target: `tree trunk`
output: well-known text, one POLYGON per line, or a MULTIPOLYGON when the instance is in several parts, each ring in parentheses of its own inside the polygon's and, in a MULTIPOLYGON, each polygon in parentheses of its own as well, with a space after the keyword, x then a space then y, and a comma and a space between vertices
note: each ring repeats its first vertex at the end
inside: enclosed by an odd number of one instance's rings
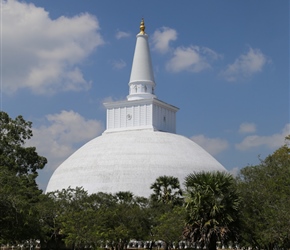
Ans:
POLYGON ((168 243, 164 241, 164 248, 162 249, 167 250, 168 250, 168 243))
POLYGON ((150 241, 149 245, 149 249, 152 250, 153 246, 155 242, 154 241, 150 241))
POLYGON ((216 250, 217 248, 217 239, 215 234, 213 234, 210 238, 208 246, 208 250, 216 250))

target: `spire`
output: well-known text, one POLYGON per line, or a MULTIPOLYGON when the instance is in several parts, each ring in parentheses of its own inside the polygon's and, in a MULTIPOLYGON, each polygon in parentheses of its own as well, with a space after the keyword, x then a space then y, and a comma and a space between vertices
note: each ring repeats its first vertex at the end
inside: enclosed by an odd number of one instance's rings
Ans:
POLYGON ((151 99, 156 97, 154 94, 155 83, 152 66, 149 46, 148 41, 148 36, 145 32, 145 25, 143 17, 140 26, 140 31, 136 37, 137 37, 134 55, 132 66, 130 79, 129 86, 129 95, 127 96, 127 100, 151 99))
POLYGON ((144 18, 142 18, 140 26, 140 33, 138 33, 144 35, 145 33, 145 27, 144 18))

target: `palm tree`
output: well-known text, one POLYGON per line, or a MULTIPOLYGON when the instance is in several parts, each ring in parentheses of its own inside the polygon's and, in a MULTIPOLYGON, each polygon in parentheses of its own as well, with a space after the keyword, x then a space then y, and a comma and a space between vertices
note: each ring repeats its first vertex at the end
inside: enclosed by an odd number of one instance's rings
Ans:
POLYGON ((182 204, 183 199, 182 196, 182 192, 178 178, 171 176, 161 176, 156 179, 156 180, 151 186, 150 188, 155 192, 151 195, 151 199, 154 201, 159 202, 166 204, 178 205, 182 204))
POLYGON ((239 209, 240 200, 237 192, 235 180, 232 175, 225 172, 200 172, 188 175, 185 180, 185 185, 186 189, 185 194, 185 203, 188 216, 187 221, 187 225, 184 231, 185 238, 193 243, 199 243, 203 249, 204 245, 208 250, 216 250, 217 242, 218 241, 225 243, 230 240, 236 240, 237 234, 238 233, 239 209))
MULTIPOLYGON (((182 210, 184 211, 183 203, 183 199, 182 192, 178 178, 171 176, 159 176, 150 188, 154 191, 150 197, 150 209, 151 231, 151 236, 153 241, 156 239, 162 240, 164 244, 164 249, 167 250, 172 239, 176 240, 176 235, 181 234, 184 223, 181 224, 181 229, 179 230, 180 225, 175 225, 182 219, 178 211, 182 210), (178 220, 174 220, 174 215, 179 216, 178 220), (171 222, 173 218, 174 223, 171 222)), ((152 243, 149 249, 152 249, 152 243)))

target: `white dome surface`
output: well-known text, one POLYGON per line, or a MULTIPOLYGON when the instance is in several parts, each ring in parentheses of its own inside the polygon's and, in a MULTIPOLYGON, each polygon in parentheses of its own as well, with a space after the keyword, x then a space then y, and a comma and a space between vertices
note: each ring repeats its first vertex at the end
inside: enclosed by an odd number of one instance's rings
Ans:
POLYGON ((70 187, 82 187, 90 193, 104 192, 109 193, 115 193, 121 191, 131 191, 134 195, 148 197, 153 192, 150 188, 151 184, 160 176, 164 175, 177 177, 182 185, 185 178, 190 173, 202 171, 227 171, 224 167, 208 153, 198 145, 188 138, 175 134, 157 131, 143 130, 136 131, 136 130, 111 133, 106 133, 88 142, 73 154, 58 167, 53 174, 47 186, 46 192, 59 190, 70 187))

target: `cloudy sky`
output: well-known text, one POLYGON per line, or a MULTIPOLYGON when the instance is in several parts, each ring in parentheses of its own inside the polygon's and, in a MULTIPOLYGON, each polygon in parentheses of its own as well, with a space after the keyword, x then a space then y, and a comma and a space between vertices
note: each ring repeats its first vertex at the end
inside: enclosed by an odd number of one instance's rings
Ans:
POLYGON ((1 0, 1 110, 6 112, 14 119, 18 114, 33 122, 34 137, 28 144, 36 146, 39 154, 47 157, 49 163, 40 173, 38 180, 40 187, 44 189, 54 169, 80 146, 99 135, 105 130, 106 112, 102 103, 109 100, 122 100, 126 98, 135 44, 141 18, 144 17, 150 45, 156 84, 156 94, 159 99, 180 108, 177 114, 177 133, 190 138, 199 144, 209 152, 231 172, 236 172, 241 168, 258 162, 283 144, 285 136, 290 133, 289 114, 289 1, 256 1, 251 0, 237 1, 223 0, 185 1, 129 1, 61 0, 55 1, 33 0, 21 1, 1 0))

